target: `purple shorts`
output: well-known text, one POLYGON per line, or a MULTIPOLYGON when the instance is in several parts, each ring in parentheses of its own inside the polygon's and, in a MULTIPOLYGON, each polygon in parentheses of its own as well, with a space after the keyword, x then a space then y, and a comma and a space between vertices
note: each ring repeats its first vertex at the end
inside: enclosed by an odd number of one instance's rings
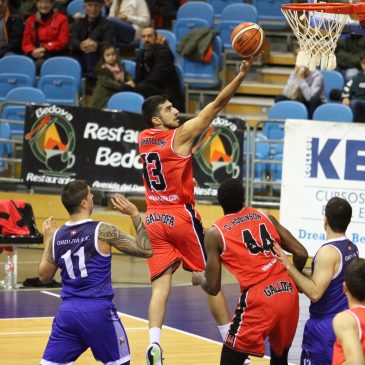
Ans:
POLYGON ((53 364, 64 364, 74 361, 84 352, 90 347, 95 359, 105 364, 111 362, 118 364, 129 364, 130 358, 130 351, 127 336, 113 303, 109 300, 105 299, 73 299, 64 300, 61 304, 52 325, 52 331, 40 365, 53 364))

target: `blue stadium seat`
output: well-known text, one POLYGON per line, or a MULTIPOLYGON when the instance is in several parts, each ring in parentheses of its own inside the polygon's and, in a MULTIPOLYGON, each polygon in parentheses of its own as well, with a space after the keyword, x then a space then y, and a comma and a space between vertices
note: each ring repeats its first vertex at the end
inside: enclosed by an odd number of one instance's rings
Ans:
POLYGON ((321 105, 316 108, 313 114, 313 120, 322 121, 345 122, 353 122, 353 114, 351 108, 345 105, 338 103, 327 103, 321 105))
POLYGON ((162 29, 157 29, 157 33, 161 35, 166 38, 166 42, 173 54, 176 59, 176 57, 177 41, 176 36, 173 32, 168 30, 162 29))
POLYGON ((12 136, 23 135, 24 131, 25 113, 25 103, 29 103, 42 104, 46 103, 46 99, 44 93, 39 89, 32 87, 20 87, 12 90, 7 94, 4 107, 2 111, 1 117, 6 120, 9 121, 11 133, 12 136), (24 105, 11 104, 11 102, 23 102, 24 105), (15 123, 11 123, 11 121, 22 121, 22 124, 15 123))
POLYGON ((178 43, 182 37, 191 31, 196 28, 203 27, 212 28, 214 20, 214 12, 213 7, 209 4, 205 2, 199 1, 194 1, 185 3, 178 9, 177 14, 176 20, 173 26, 173 32, 175 35, 178 43))
POLYGON ((236 4, 231 4, 224 8, 222 12, 220 21, 218 25, 218 31, 223 43, 225 51, 232 50, 231 39, 230 41, 231 34, 234 28, 239 24, 243 22, 249 22, 258 23, 258 15, 256 9, 253 5, 241 3, 234 3, 236 4))
POLYGON ((223 9, 227 6, 234 3, 241 3, 241 4, 245 1, 241 0, 208 0, 208 3, 211 4, 214 10, 214 13, 215 19, 220 19, 223 9))
POLYGON ((268 112, 268 118, 271 119, 281 120, 288 119, 308 119, 308 112, 304 104, 297 101, 289 100, 280 101, 271 106, 268 112))
POLYGON ((120 110, 125 111, 139 113, 142 111, 142 105, 144 101, 144 97, 140 94, 135 92, 118 92, 111 97, 108 101, 107 106, 108 109, 120 110))
POLYGON ((327 100, 328 102, 330 99, 330 94, 333 89, 338 89, 342 91, 344 87, 344 79, 341 73, 337 71, 333 70, 322 70, 320 71, 323 76, 324 80, 324 93, 327 100))
POLYGON ((3 101, 10 90, 18 87, 29 86, 34 86, 36 77, 36 69, 34 61, 30 58, 26 56, 18 55, 8 55, 0 59, 0 101, 3 101))
MULTIPOLYGON (((12 157, 12 145, 10 142, 4 141, 0 141, 0 158, 5 158, 12 157)), ((3 121, 3 122, 0 123, 0 138, 3 139, 10 140, 11 138, 11 132, 10 128, 9 123, 3 121)), ((8 170, 8 164, 7 162, 0 159, 0 172, 4 172, 8 170)))
MULTIPOLYGON (((69 2, 66 9, 66 12, 68 16, 73 17, 77 14, 85 14, 84 4, 84 0, 73 0, 69 2)), ((106 14, 105 7, 103 7, 102 12, 102 16, 105 16, 106 14)))
POLYGON ((79 105, 79 98, 80 92, 84 92, 84 86, 83 84, 81 67, 78 61, 70 57, 58 56, 47 59, 42 65, 40 72, 40 78, 38 82, 38 86, 44 93, 46 97, 46 101, 49 103, 64 105, 79 105))
POLYGON ((252 5, 256 7, 259 18, 258 17, 258 22, 261 27, 266 30, 282 30, 288 28, 288 24, 281 10, 281 5, 290 2, 286 0, 253 0, 252 5))
POLYGON ((122 62, 124 65, 126 72, 129 74, 135 79, 136 71, 136 62, 131 60, 125 59, 123 59, 122 62))

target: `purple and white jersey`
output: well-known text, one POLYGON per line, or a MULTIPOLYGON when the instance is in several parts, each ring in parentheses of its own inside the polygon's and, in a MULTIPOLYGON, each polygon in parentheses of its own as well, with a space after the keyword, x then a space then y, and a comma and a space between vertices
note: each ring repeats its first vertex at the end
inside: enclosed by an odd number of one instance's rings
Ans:
MULTIPOLYGON (((332 317, 336 314, 348 308, 348 302, 343 290, 343 283, 345 280, 345 270, 349 263, 354 259, 359 257, 359 252, 357 246, 344 236, 327 241, 323 246, 333 246, 339 253, 341 258, 338 270, 334 275, 328 287, 319 301, 310 304, 309 310, 310 314, 310 318, 327 317, 327 316, 332 317)), ((315 255, 312 264, 312 275, 314 270, 316 257, 315 255)))
POLYGON ((67 222, 57 230, 53 238, 53 257, 56 263, 61 270, 62 282, 62 289, 61 296, 63 299, 68 298, 101 298, 112 299, 114 295, 111 282, 111 255, 102 253, 99 249, 98 244, 98 231, 100 223, 89 219, 76 222, 67 222))

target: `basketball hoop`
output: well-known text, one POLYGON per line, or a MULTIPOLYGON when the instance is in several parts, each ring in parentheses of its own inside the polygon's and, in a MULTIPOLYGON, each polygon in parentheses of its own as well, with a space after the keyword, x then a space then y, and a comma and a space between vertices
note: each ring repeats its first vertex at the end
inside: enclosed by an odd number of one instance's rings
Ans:
MULTIPOLYGON (((313 72, 319 65, 322 70, 332 70, 336 68, 336 57, 334 53, 340 35, 345 25, 349 20, 349 14, 357 13, 355 4, 349 3, 293 3, 289 4, 283 4, 281 7, 282 11, 299 42, 300 51, 297 55, 296 66, 306 66, 313 72)), ((365 2, 361 4, 357 3, 356 5, 365 6, 365 2)))

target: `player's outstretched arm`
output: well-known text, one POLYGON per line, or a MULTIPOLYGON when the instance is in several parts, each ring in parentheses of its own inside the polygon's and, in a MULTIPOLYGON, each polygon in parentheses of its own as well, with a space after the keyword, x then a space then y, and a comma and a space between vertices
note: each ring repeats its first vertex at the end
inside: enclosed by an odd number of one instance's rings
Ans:
POLYGON ((50 282, 53 278, 57 270, 57 266, 53 258, 52 253, 52 242, 54 234, 56 230, 56 223, 53 217, 49 217, 43 224, 44 249, 39 266, 39 278, 41 282, 45 283, 50 282))
POLYGON ((350 313, 346 312, 341 312, 334 317, 333 323, 333 327, 337 338, 341 345, 343 349, 344 355, 346 360, 342 365, 365 365, 364 355, 361 344, 359 338, 359 331, 356 320, 350 313))
POLYGON ((120 194, 116 194, 111 200, 114 208, 123 213, 130 215, 131 217, 137 233, 137 239, 123 232, 113 225, 105 223, 102 223, 99 228, 99 232, 98 237, 100 241, 106 242, 120 251, 133 256, 144 257, 151 257, 152 253, 151 244, 137 207, 127 199, 120 194))
POLYGON ((247 74, 253 62, 258 56, 242 61, 239 72, 233 80, 219 93, 217 97, 202 110, 198 114, 195 118, 189 120, 179 127, 175 138, 175 141, 180 145, 187 143, 193 143, 194 139, 204 131, 210 124, 220 111, 224 108, 240 86, 243 80, 247 74))
POLYGON ((305 265, 308 258, 308 253, 304 246, 291 234, 291 232, 281 225, 275 217, 269 214, 267 214, 268 217, 274 225, 278 232, 280 236, 283 249, 293 255, 293 262, 294 266, 299 270, 297 271, 302 271, 305 265))

